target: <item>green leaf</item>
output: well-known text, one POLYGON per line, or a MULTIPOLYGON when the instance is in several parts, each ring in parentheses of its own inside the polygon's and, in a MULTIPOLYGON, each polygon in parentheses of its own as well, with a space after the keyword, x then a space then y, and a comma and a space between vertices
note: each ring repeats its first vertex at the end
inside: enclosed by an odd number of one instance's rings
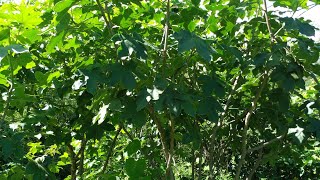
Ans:
POLYGON ((134 76, 132 72, 126 71, 128 72, 126 72, 123 74, 121 79, 122 81, 123 86, 127 89, 132 90, 134 89, 136 85, 136 81, 134 76))
POLYGON ((6 159, 10 157, 14 152, 14 145, 15 147, 13 140, 10 138, 5 138, 7 139, 2 139, 0 142, 0 144, 2 148, 1 154, 3 155, 4 159, 6 159))
POLYGON ((47 78, 47 82, 48 84, 51 83, 54 78, 59 78, 60 76, 60 72, 59 71, 55 71, 57 72, 50 73, 47 78))
POLYGON ((110 65, 108 68, 110 72, 109 83, 109 84, 113 86, 118 83, 125 88, 130 90, 134 89, 136 85, 136 81, 133 73, 125 67, 118 63, 117 63, 110 65))
POLYGON ((196 38, 195 41, 195 46, 197 51, 202 58, 208 61, 211 61, 212 59, 212 54, 215 54, 216 53, 214 49, 207 44, 206 41, 200 38, 196 38))
POLYGON ((197 7, 199 6, 200 2, 200 0, 192 0, 192 4, 197 7))
POLYGON ((290 75, 286 75, 288 76, 285 76, 285 78, 281 83, 282 88, 286 91, 288 92, 294 90, 295 86, 295 82, 294 78, 290 75))
POLYGON ((175 33, 173 34, 174 38, 178 40, 178 53, 182 53, 189 50, 193 48, 196 48, 196 50, 202 58, 208 61, 211 61, 212 59, 212 54, 216 53, 214 49, 207 44, 206 41, 199 37, 194 34, 190 33, 189 31, 183 30, 175 33))
POLYGON ((195 47, 194 38, 192 34, 189 31, 183 30, 182 31, 174 33, 173 37, 178 40, 179 44, 178 45, 178 53, 182 53, 191 49, 195 47))
POLYGON ((137 99, 136 103, 137 107, 136 110, 139 111, 146 107, 148 103, 148 98, 149 96, 151 100, 151 98, 146 88, 141 91, 139 93, 137 97, 137 99))
POLYGON ((66 10, 68 10, 72 5, 74 1, 75 0, 63 0, 59 1, 59 2, 55 4, 54 8, 53 8, 55 12, 60 12, 66 10))
POLYGON ((120 111, 122 107, 121 101, 119 99, 115 99, 111 101, 110 102, 108 109, 114 111, 120 111))
POLYGON ((49 174, 43 166, 37 162, 33 160, 29 160, 29 162, 26 167, 26 173, 28 174, 32 174, 33 176, 33 180, 41 180, 46 179, 48 174, 49 174))
POLYGON ((196 113, 196 109, 195 105, 190 102, 185 102, 181 104, 182 108, 185 112, 186 113, 193 117, 195 117, 196 113))
POLYGON ((283 18, 279 18, 284 22, 285 22, 285 29, 290 30, 299 30, 300 33, 305 35, 308 36, 315 36, 315 27, 306 22, 301 21, 300 19, 296 19, 287 17, 283 18))
POLYGON ((202 115, 206 115, 210 121, 215 122, 215 124, 218 120, 218 115, 217 111, 218 105, 217 101, 211 97, 210 98, 202 99, 199 103, 198 110, 198 114, 202 115))
POLYGON ((285 95, 283 92, 282 94, 278 95, 279 103, 279 109, 281 112, 285 112, 289 109, 290 103, 290 98, 289 94, 285 93, 285 95))
POLYGON ((37 29, 29 29, 31 30, 27 30, 22 33, 22 37, 23 36, 29 40, 31 44, 32 43, 35 43, 36 41, 40 41, 42 38, 40 34, 42 33, 37 29))
POLYGON ((63 39, 65 34, 65 32, 63 31, 56 36, 51 39, 49 43, 46 47, 46 51, 49 53, 53 53, 55 50, 55 48, 56 46, 61 47, 63 43, 63 39))
POLYGON ((126 172, 129 176, 131 178, 136 178, 144 177, 144 171, 146 168, 146 161, 143 159, 135 160, 132 158, 130 158, 126 160, 125 167, 126 172))
POLYGON ((0 75, 0 84, 5 85, 3 86, 9 87, 9 84, 7 79, 5 75, 1 74, 0 75))
POLYGON ((135 153, 139 150, 140 150, 141 146, 141 144, 139 140, 137 139, 135 139, 129 143, 126 148, 126 152, 127 151, 129 156, 130 156, 135 153))
POLYGON ((98 83, 100 82, 104 82, 104 75, 101 73, 99 68, 96 68, 92 70, 86 69, 81 69, 80 71, 87 77, 89 77, 86 80, 86 85, 87 91, 93 95, 94 95, 97 89, 98 83))
POLYGON ((0 64, 3 58, 4 60, 4 58, 8 53, 8 49, 4 47, 0 47, 0 64))
POLYGON ((192 32, 195 30, 197 24, 193 21, 191 21, 188 25, 188 29, 191 33, 192 32))
POLYGON ((259 54, 255 56, 253 60, 253 64, 258 67, 261 66, 263 66, 267 61, 269 57, 269 54, 267 53, 259 53, 259 54))
POLYGON ((10 37, 10 29, 5 29, 1 31, 0 32, 0 41, 1 41, 10 37))
POLYGON ((206 76, 201 76, 199 79, 199 81, 203 84, 202 88, 204 93, 207 95, 211 95, 213 91, 218 97, 223 97, 225 95, 225 91, 223 86, 215 79, 210 78, 212 77, 206 76))
POLYGON ((63 31, 68 29, 69 23, 72 18, 70 14, 67 12, 64 11, 60 13, 59 14, 56 19, 58 22, 57 26, 56 27, 57 33, 59 33, 63 31))
POLYGON ((40 71, 36 71, 35 73, 35 77, 41 86, 42 85, 46 85, 47 83, 47 76, 41 72, 40 71))
POLYGON ((121 45, 118 50, 118 54, 120 58, 123 58, 131 56, 134 51, 139 59, 147 59, 147 51, 143 43, 143 41, 141 37, 136 33, 133 33, 133 36, 130 36, 126 34, 123 34, 117 35, 113 37, 113 41, 116 43, 119 41, 121 41, 121 45))

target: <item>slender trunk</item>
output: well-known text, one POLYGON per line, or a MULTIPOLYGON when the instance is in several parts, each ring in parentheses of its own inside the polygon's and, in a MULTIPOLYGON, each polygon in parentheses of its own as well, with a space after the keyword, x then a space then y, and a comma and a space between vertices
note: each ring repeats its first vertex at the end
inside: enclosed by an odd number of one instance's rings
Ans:
POLYGON ((199 162, 198 167, 199 165, 198 174, 198 180, 202 180, 202 165, 203 151, 203 146, 200 147, 199 156, 199 162))
POLYGON ((245 162, 245 158, 247 153, 247 132, 249 128, 249 125, 250 119, 258 103, 258 101, 261 95, 262 91, 267 83, 269 78, 269 75, 267 71, 265 71, 262 77, 261 82, 259 89, 256 94, 253 101, 252 100, 252 105, 245 117, 244 122, 244 127, 242 132, 241 151, 241 156, 236 172, 235 180, 239 180, 242 166, 245 162))
POLYGON ((234 79, 232 88, 230 93, 227 99, 227 101, 223 109, 223 112, 222 112, 217 124, 216 125, 213 129, 211 135, 210 147, 209 152, 210 150, 209 157, 209 167, 210 179, 214 179, 214 173, 213 169, 214 159, 214 148, 216 140, 216 136, 217 132, 222 125, 223 125, 223 121, 227 111, 229 108, 231 101, 231 99, 236 90, 240 77, 240 75, 234 79))
POLYGON ((192 172, 191 175, 192 173, 192 179, 195 179, 195 162, 196 158, 194 149, 192 149, 192 157, 191 164, 192 170, 191 168, 192 172))
POLYGON ((78 167, 79 165, 79 170, 78 174, 80 177, 80 179, 83 179, 84 167, 84 154, 86 146, 87 140, 86 141, 86 137, 85 134, 82 140, 80 149, 77 155, 78 158, 79 156, 79 162, 78 167))
POLYGON ((77 159, 73 149, 72 145, 68 144, 67 147, 68 145, 68 150, 71 161, 71 171, 70 176, 71 174, 71 180, 76 180, 77 162, 76 164, 77 160, 77 159))

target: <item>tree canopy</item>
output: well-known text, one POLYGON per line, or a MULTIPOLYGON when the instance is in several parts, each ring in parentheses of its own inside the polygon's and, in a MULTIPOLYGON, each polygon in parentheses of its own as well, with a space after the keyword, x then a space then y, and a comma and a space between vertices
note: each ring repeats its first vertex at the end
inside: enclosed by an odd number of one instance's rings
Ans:
POLYGON ((317 30, 308 20, 296 16, 319 4, 320 0, 272 0, 267 4, 266 0, 109 0, 48 0, 44 1, 22 0, 22 3, 0 2, 0 179, 32 179, 36 180, 51 179, 144 179, 289 179, 319 179, 320 167, 320 100, 319 85, 320 65, 320 43, 313 39, 317 30))

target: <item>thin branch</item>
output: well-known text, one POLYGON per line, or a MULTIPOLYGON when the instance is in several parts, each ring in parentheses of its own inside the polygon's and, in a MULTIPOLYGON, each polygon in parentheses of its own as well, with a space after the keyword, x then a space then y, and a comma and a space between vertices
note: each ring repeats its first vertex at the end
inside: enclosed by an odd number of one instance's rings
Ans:
POLYGON ((135 140, 134 139, 132 135, 128 132, 126 128, 122 127, 122 128, 131 141, 135 140))
POLYGON ((265 10, 263 11, 265 11, 264 15, 265 13, 265 18, 267 26, 270 36, 271 42, 275 42, 275 39, 271 29, 271 27, 268 16, 268 10, 266 0, 262 1, 264 2, 264 6, 265 10))
POLYGON ((259 167, 262 161, 263 153, 262 149, 260 149, 257 161, 256 162, 254 165, 254 166, 250 172, 248 177, 245 179, 250 180, 251 180, 258 167, 259 167))
MULTIPOLYGON (((113 32, 110 21, 111 20, 110 17, 109 13, 107 13, 109 18, 109 19, 107 18, 105 14, 106 14, 106 11, 103 7, 100 1, 101 0, 96 0, 97 3, 101 12, 103 18, 106 23, 108 28, 111 35, 113 35, 113 32)), ((104 7, 107 8, 107 7, 108 6, 104 7)))
POLYGON ((198 180, 201 180, 202 178, 202 161, 203 153, 204 149, 203 144, 200 146, 199 155, 199 162, 198 167, 199 165, 198 174, 198 180))
POLYGON ((148 110, 149 112, 150 117, 152 118, 155 123, 160 135, 160 138, 163 150, 165 154, 165 157, 167 163, 168 161, 169 156, 169 152, 166 142, 166 137, 164 128, 163 128, 161 123, 159 119, 156 115, 152 106, 150 106, 148 110))
POLYGON ((267 146, 273 143, 274 142, 278 141, 285 137, 287 135, 285 134, 282 135, 277 137, 273 139, 258 146, 250 149, 248 151, 247 149, 247 154, 252 152, 255 151, 262 149, 267 146))
POLYGON ((174 151, 174 137, 175 123, 173 118, 171 116, 170 118, 170 145, 169 158, 167 162, 166 176, 169 177, 171 178, 169 179, 174 179, 173 175, 172 168, 171 169, 172 162, 174 151))
POLYGON ((310 7, 310 8, 298 15, 298 17, 300 17, 307 12, 315 7, 317 7, 317 4, 314 4, 314 5, 310 7))
POLYGON ((240 75, 234 79, 231 91, 227 99, 227 101, 223 109, 223 111, 218 121, 218 124, 214 127, 212 131, 210 147, 209 152, 210 150, 209 165, 210 173, 213 179, 213 177, 213 157, 213 151, 215 143, 216 138, 216 134, 219 128, 222 126, 224 118, 226 114, 226 113, 229 108, 233 94, 235 93, 236 89, 237 86, 240 78, 240 75))
POLYGON ((103 166, 102 172, 101 172, 102 174, 105 173, 107 167, 109 162, 109 160, 111 156, 117 140, 118 135, 119 135, 122 128, 120 127, 117 131, 115 137, 114 137, 109 149, 107 156, 107 157, 103 166))
POLYGON ((170 0, 167 0, 166 15, 166 19, 164 29, 164 38, 163 55, 163 70, 165 70, 167 55, 168 38, 169 33, 170 19, 170 0))
POLYGON ((242 166, 245 162, 245 158, 247 153, 247 147, 246 149, 247 143, 247 132, 249 128, 249 125, 250 119, 253 113, 257 106, 259 98, 260 98, 262 91, 267 83, 269 78, 269 74, 266 70, 261 80, 261 82, 262 82, 259 89, 256 93, 254 100, 252 101, 252 105, 245 117, 244 122, 244 126, 242 135, 241 156, 240 161, 239 161, 236 173, 235 180, 239 180, 242 166))
POLYGON ((6 105, 4 111, 3 109, 3 114, 1 120, 1 122, 2 124, 5 119, 7 115, 9 109, 10 103, 12 96, 12 94, 14 86, 14 79, 13 68, 12 61, 10 57, 10 55, 7 56, 9 62, 10 68, 10 75, 11 81, 9 83, 10 87, 7 94, 8 96, 6 101, 6 105))

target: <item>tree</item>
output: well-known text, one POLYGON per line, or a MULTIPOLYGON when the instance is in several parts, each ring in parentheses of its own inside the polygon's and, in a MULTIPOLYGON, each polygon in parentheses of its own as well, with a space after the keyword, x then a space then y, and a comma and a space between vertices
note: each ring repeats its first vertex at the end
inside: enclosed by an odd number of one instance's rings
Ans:
POLYGON ((2 133, 0 140, 0 177, 4 179, 122 179, 203 179, 284 178, 316 178, 319 171, 320 150, 318 146, 320 134, 319 106, 319 60, 320 44, 311 39, 317 29, 302 18, 293 18, 293 14, 317 5, 320 1, 272 1, 274 7, 283 7, 293 13, 284 17, 281 11, 270 11, 265 1, 238 0, 202 1, 197 0, 185 1, 168 0, 132 1, 49 0, 44 2, 36 1, 23 1, 19 4, 3 2, 0 6, 0 90, 2 96, 0 106, 0 129, 2 133))

